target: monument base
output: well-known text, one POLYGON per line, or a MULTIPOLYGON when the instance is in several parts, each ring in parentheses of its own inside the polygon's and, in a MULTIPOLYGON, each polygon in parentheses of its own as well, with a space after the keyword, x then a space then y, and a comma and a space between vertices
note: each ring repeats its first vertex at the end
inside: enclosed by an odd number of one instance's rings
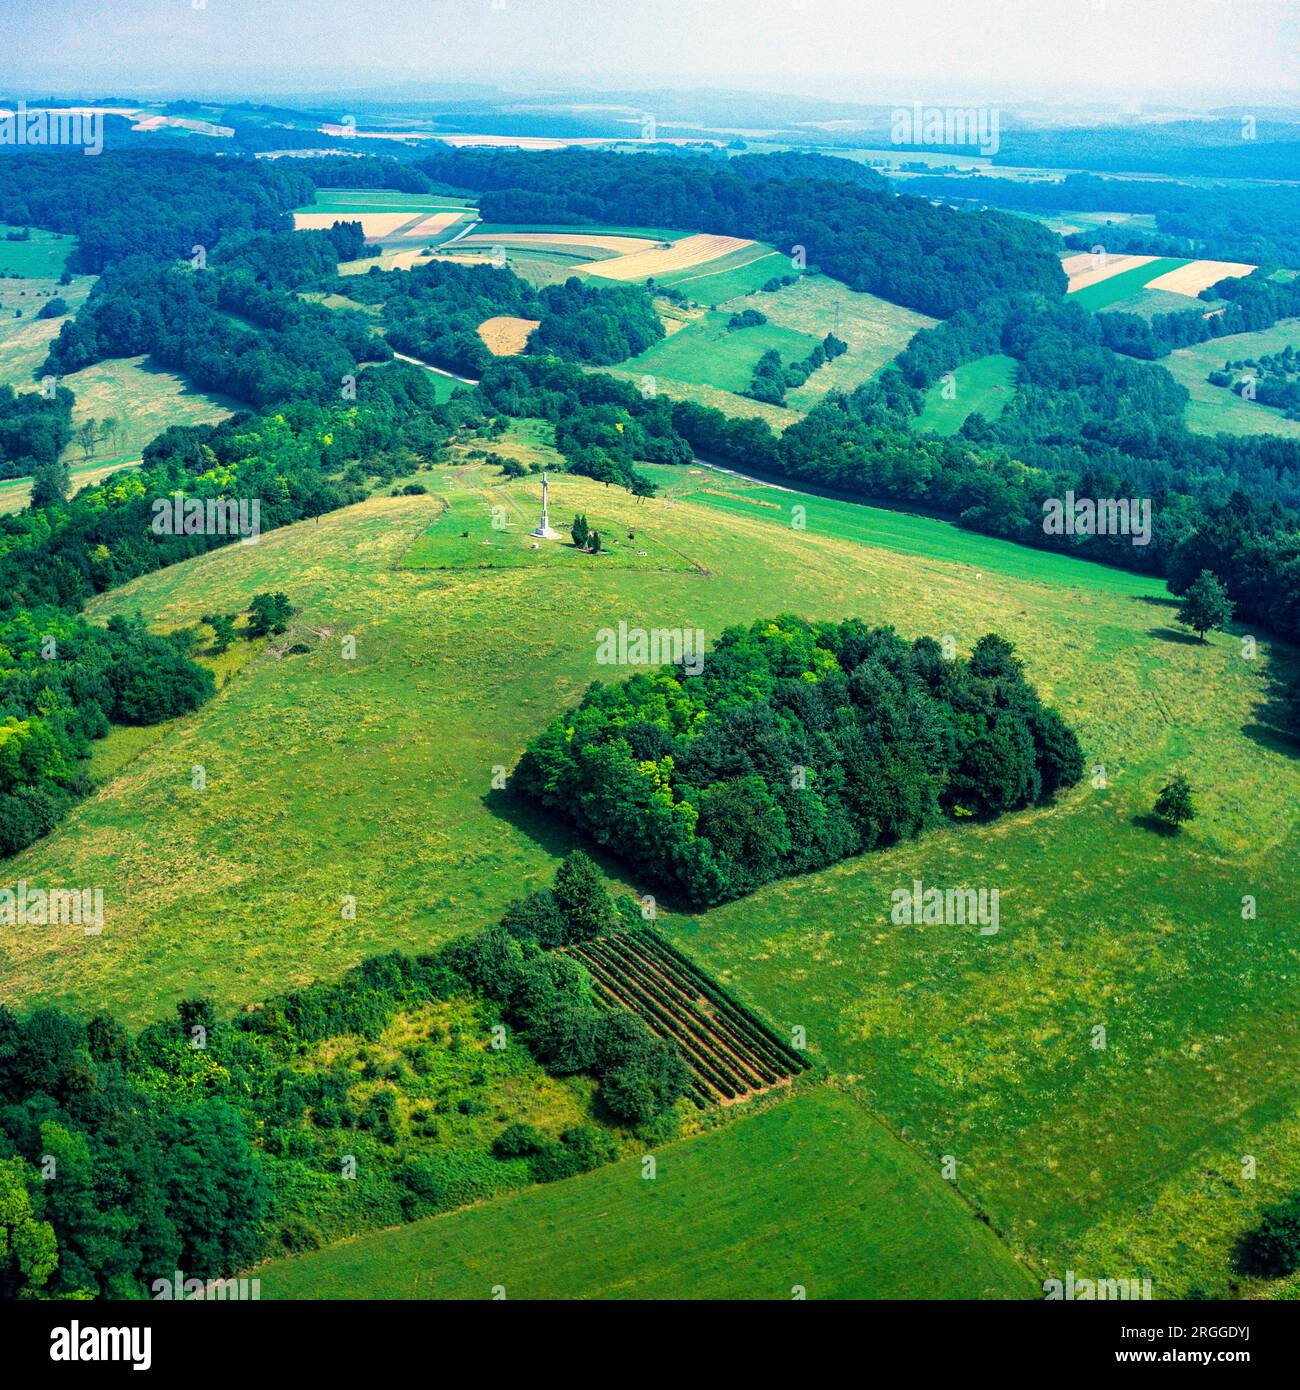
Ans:
POLYGON ((542 539, 562 539, 562 534, 549 527, 540 527, 529 533, 532 537, 542 539))

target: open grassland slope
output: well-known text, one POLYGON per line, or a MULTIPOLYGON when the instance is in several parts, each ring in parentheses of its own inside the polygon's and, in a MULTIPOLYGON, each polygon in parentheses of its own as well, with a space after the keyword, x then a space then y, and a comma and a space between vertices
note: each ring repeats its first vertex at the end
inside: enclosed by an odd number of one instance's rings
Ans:
MULTIPOLYGON (((494 774, 591 682, 629 674, 596 662, 599 629, 618 625, 704 631, 778 612, 893 623, 905 635, 951 635, 963 652, 990 629, 1015 641, 1031 680, 1081 734, 1090 776, 1058 804, 984 826, 967 824, 764 890, 693 920, 663 910, 658 928, 782 1030, 804 1026, 811 1051, 932 1165, 952 1154, 959 1184, 1015 1249, 1047 1273, 1118 1277, 1150 1271, 1159 1296, 1226 1287, 1231 1241, 1290 1180, 1279 1158, 1239 1182, 1241 1153, 1286 1153, 1300 1068, 1300 961, 1292 922, 1300 891, 1300 759, 1265 710, 1271 677, 1293 668, 1293 655, 1264 643, 1250 660, 1236 635, 1188 638, 1159 582, 1014 547, 933 522, 676 469, 667 493, 644 503, 581 478, 558 477, 550 498, 555 525, 581 510, 675 549, 699 569, 621 569, 592 564, 417 572, 401 563, 443 505, 433 495, 378 500, 146 577, 96 602, 94 616, 139 612, 164 627, 243 605, 260 589, 287 591, 307 654, 249 662, 204 709, 148 739, 53 835, 9 863, 9 881, 105 888, 105 932, 3 927, 3 1000, 108 1005, 135 1021, 160 1015, 179 997, 210 990, 225 1007, 338 971, 374 950, 423 946, 495 919, 510 898, 547 880, 574 835, 491 788, 494 774), (1000 891, 1000 928, 896 925, 890 895, 919 882, 1000 891), (1175 769, 1190 777, 1201 814, 1176 837, 1160 834, 1147 819, 1156 791, 1175 769), (357 896, 357 920, 340 917, 344 894, 357 896), (192 790, 193 767, 206 768, 207 790, 192 790)), ((526 514, 537 508, 538 482, 438 470, 439 487, 488 487, 526 514)), ((606 860, 611 876, 631 885, 634 870, 606 860)))

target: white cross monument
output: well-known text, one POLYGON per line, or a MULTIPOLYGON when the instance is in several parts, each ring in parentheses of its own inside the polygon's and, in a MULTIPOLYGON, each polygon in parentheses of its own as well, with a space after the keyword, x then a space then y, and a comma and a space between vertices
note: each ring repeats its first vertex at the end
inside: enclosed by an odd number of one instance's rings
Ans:
POLYGON ((546 475, 543 471, 542 480, 542 505, 540 521, 538 527, 530 533, 533 537, 543 539, 561 539, 561 535, 550 526, 548 512, 548 481, 546 475))

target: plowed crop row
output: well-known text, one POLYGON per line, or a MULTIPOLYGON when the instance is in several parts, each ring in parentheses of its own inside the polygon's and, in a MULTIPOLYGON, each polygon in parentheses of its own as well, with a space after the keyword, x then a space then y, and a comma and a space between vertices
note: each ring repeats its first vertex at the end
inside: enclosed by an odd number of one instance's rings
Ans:
POLYGON ((656 934, 648 929, 581 942, 567 949, 589 969, 599 996, 609 1006, 623 1008, 641 1017, 655 1034, 674 1041, 694 1075, 692 1096, 698 1104, 717 1102, 727 1103, 784 1083, 811 1064, 777 1037, 765 1024, 706 974, 656 934))

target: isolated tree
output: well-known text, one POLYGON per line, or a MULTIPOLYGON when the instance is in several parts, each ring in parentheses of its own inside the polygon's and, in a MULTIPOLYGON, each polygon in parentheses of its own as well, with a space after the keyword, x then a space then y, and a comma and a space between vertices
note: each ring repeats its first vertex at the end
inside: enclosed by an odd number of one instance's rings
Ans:
POLYGON ((99 439, 99 428, 94 420, 87 419, 78 426, 76 433, 77 442, 87 461, 92 456, 99 439))
POLYGON ((589 532, 587 542, 587 548, 591 554, 599 554, 602 548, 602 539, 600 533, 594 529, 589 532))
POLYGON ((214 639, 211 650, 215 654, 221 654, 227 651, 237 635, 234 625, 228 616, 217 614, 211 620, 211 625, 214 631, 214 639))
POLYGON ((30 509, 37 510, 64 502, 71 487, 70 469, 66 463, 55 460, 40 465, 34 470, 30 509))
POLYGON ((1232 615, 1234 604, 1228 597, 1226 588, 1212 571, 1205 568, 1187 590, 1178 610, 1178 620, 1195 631, 1204 643, 1206 631, 1222 629, 1232 615))
POLYGON ((588 543, 589 529, 585 515, 580 514, 575 516, 571 529, 572 540, 578 549, 585 549, 588 543))
POLYGON ((284 632, 288 620, 295 611, 282 591, 258 593, 251 601, 248 631, 251 637, 259 637, 271 633, 280 634, 284 632))
POLYGON ((600 871, 592 859, 582 851, 575 851, 564 860, 557 871, 553 890, 556 902, 569 923, 569 940, 581 940, 599 936, 611 929, 615 921, 613 906, 600 871))
POLYGON ((1195 818, 1196 814, 1191 788, 1184 774, 1178 773, 1162 788, 1155 801, 1153 810, 1155 815, 1170 824, 1176 826, 1195 818))

